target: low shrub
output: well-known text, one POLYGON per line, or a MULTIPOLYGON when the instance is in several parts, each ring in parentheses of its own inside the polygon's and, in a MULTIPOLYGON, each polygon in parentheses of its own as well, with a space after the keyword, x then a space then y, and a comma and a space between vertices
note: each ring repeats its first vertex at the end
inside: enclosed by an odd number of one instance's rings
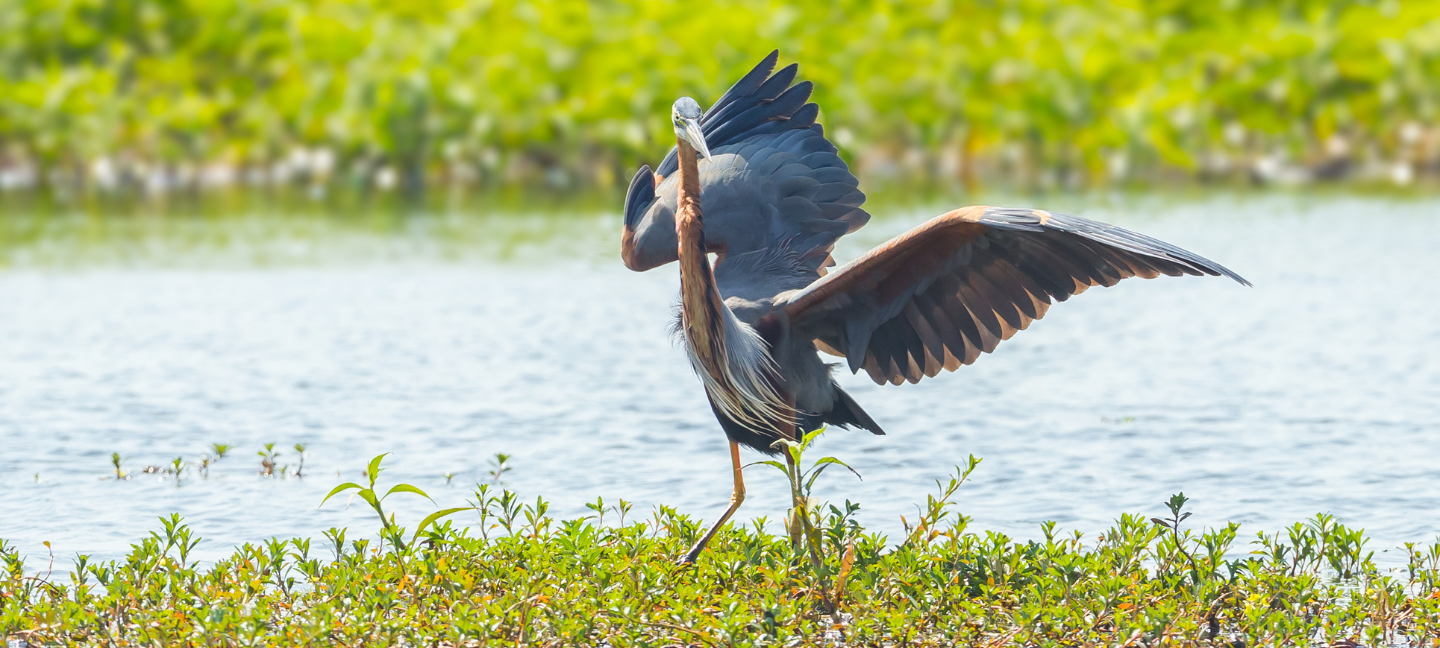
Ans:
POLYGON ((410 537, 378 508, 383 526, 378 539, 351 539, 345 529, 330 529, 320 542, 297 538, 243 545, 212 566, 197 566, 189 555, 198 539, 176 514, 119 560, 94 564, 81 555, 66 579, 31 573, 15 549, 0 542, 0 634, 36 645, 355 645, 497 646, 824 645, 884 646, 1089 645, 1267 646, 1272 645, 1436 645, 1440 632, 1440 543, 1409 546, 1405 567, 1378 567, 1364 535, 1326 515, 1242 542, 1236 523, 1210 529, 1190 528, 1183 494, 1168 501, 1166 518, 1124 515, 1097 537, 1060 533, 1053 522, 1042 525, 1043 540, 1025 541, 971 528, 970 519, 953 511, 952 497, 969 472, 962 469, 924 505, 902 539, 867 532, 854 519, 858 504, 816 505, 797 490, 805 507, 778 524, 762 519, 725 528, 693 566, 676 562, 705 529, 697 520, 663 506, 637 520, 627 503, 594 502, 589 518, 557 519, 539 497, 532 502, 492 485, 477 485, 470 527, 432 516, 410 537))

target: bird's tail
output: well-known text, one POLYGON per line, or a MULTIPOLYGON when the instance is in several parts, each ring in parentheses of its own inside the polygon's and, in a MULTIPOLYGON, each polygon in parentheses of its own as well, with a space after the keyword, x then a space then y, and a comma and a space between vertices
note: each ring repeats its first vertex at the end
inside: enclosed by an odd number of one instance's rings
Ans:
POLYGON ((852 397, 837 385, 833 385, 836 396, 832 409, 824 418, 824 422, 849 427, 856 427, 867 430, 876 435, 885 435, 884 431, 856 402, 852 397))

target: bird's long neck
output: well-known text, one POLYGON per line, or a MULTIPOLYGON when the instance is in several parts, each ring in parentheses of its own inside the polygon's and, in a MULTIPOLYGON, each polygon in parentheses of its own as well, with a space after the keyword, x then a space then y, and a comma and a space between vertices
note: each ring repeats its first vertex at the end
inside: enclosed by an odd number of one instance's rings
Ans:
POLYGON ((681 328, 685 337, 692 365, 700 376, 714 407, 728 419, 771 438, 794 438, 794 401, 787 401, 777 390, 776 366, 765 343, 753 329, 737 320, 724 303, 708 260, 701 207, 700 181, 695 150, 682 139, 677 142, 679 166, 676 227, 681 284, 681 328))
POLYGON ((700 185, 696 150, 684 140, 677 138, 679 169, 678 211, 675 222, 678 242, 678 257, 681 279, 681 310, 682 328, 687 341, 698 358, 713 377, 725 373, 721 366, 725 361, 725 346, 723 312, 724 306, 707 256, 700 197, 700 185))

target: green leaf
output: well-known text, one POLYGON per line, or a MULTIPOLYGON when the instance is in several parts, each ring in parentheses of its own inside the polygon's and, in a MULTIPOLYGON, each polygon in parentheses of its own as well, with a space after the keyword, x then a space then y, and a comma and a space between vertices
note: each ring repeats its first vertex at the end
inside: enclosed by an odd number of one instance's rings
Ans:
POLYGON ((787 439, 780 439, 772 443, 770 447, 773 449, 788 448, 794 447, 797 445, 795 443, 787 439))
POLYGON ((358 491, 357 495, 363 499, 373 507, 377 512, 381 510, 378 499, 376 500, 373 489, 365 488, 358 491))
POLYGON ((824 457, 816 462, 812 468, 824 465, 837 464, 850 470, 858 478, 863 481, 863 477, 852 467, 843 461, 833 457, 824 457))
POLYGON ((380 465, 384 457, 390 454, 387 452, 372 458, 367 467, 366 471, 369 478, 371 487, 373 487, 379 473, 381 472, 380 465))
POLYGON ((767 465, 772 466, 787 474, 788 476, 788 467, 780 462, 772 460, 763 460, 749 464, 745 467, 752 465, 767 465))
POLYGON ((398 492, 408 492, 417 494, 433 501, 423 490, 411 485, 401 483, 403 484, 398 484, 389 489, 381 499, 387 498, 391 495, 398 492))
POLYGON ((829 465, 836 464, 845 467, 863 481, 863 477, 849 465, 834 457, 826 457, 817 461, 811 468, 809 479, 806 482, 805 488, 808 492, 813 486, 813 484, 819 476, 829 465))
POLYGON ((329 499, 335 495, 350 489, 361 489, 364 487, 352 482, 346 482, 337 486, 325 496, 320 505, 321 507, 329 499))
POLYGON ((827 468, 829 464, 819 464, 817 461, 817 465, 809 471, 809 477, 805 482, 804 490, 808 492, 813 489, 813 484, 819 476, 823 473, 825 468, 827 468))
POLYGON ((459 507, 444 509, 435 512, 423 519, 412 536, 412 544, 422 531, 431 524, 441 518, 460 512, 476 508, 472 506, 470 507, 459 507))

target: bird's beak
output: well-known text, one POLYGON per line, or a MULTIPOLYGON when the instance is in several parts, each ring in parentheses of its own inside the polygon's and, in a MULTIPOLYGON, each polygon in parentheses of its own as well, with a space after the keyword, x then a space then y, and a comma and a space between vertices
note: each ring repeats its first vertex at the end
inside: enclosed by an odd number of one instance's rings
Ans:
POLYGON ((682 119, 683 127, 679 134, 695 149, 702 158, 707 159, 712 158, 698 120, 686 119, 682 119))

